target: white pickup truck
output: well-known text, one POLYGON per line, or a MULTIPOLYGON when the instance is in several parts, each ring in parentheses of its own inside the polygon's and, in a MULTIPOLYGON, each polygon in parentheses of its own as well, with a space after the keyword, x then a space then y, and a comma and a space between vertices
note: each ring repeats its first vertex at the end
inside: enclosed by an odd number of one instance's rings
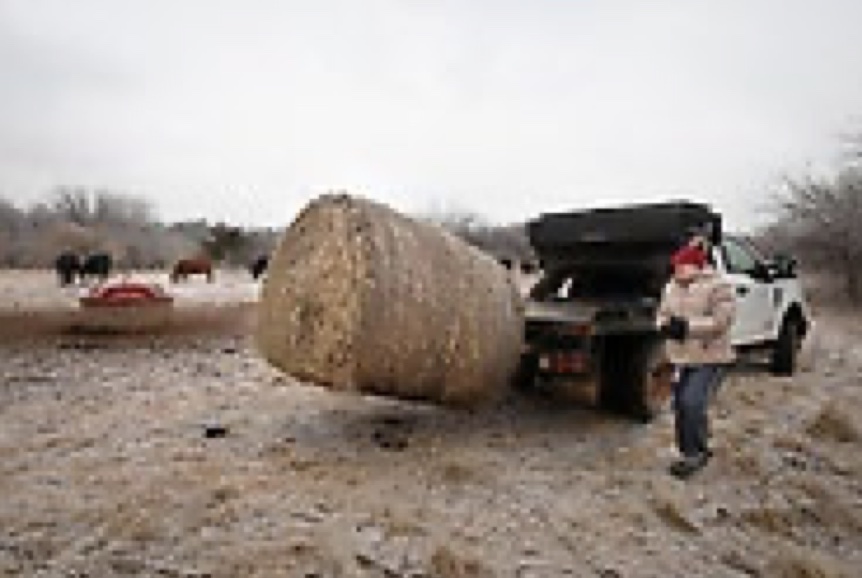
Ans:
POLYGON ((741 351, 758 350, 770 353, 773 372, 787 376, 795 371, 800 344, 812 324, 792 258, 767 260, 745 239, 721 233, 721 217, 705 205, 682 202, 544 215, 529 224, 530 241, 543 263, 541 277, 527 300, 524 350, 516 383, 522 387, 552 388, 574 382, 586 382, 595 386, 601 406, 647 420, 662 410, 670 391, 672 370, 664 355, 663 341, 656 332, 655 317, 662 289, 669 276, 669 257, 693 229, 705 232, 713 246, 711 263, 735 287, 738 309, 732 332, 732 344, 741 351))

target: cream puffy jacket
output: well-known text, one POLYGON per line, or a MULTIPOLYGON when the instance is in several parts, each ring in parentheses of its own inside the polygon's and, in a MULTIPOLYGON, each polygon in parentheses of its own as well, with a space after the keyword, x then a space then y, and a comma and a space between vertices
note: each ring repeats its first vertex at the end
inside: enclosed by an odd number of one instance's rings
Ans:
POLYGON ((730 330, 733 323, 736 307, 734 294, 732 286, 711 268, 706 268, 689 284, 683 285, 672 279, 666 285, 657 316, 657 326, 661 326, 674 315, 688 320, 689 330, 687 338, 683 342, 667 339, 666 350, 670 361, 676 365, 726 364, 734 361, 734 353, 730 340, 730 330))

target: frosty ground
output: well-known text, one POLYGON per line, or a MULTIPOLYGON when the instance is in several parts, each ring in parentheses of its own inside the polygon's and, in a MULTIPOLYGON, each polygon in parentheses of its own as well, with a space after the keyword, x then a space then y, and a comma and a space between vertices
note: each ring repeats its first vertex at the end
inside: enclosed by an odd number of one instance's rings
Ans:
POLYGON ((671 418, 667 414, 649 425, 634 424, 567 401, 543 396, 511 396, 497 405, 469 412, 331 392, 295 382, 271 369, 256 354, 248 334, 257 287, 243 272, 221 272, 213 286, 196 279, 178 289, 177 309, 210 314, 194 331, 127 337, 60 335, 54 322, 76 307, 77 289, 60 290, 48 272, 2 272, 0 284, 0 576, 412 576, 416 577, 565 576, 859 576, 862 559, 862 341, 855 316, 820 309, 816 333, 807 345, 805 371, 794 378, 773 378, 753 360, 741 365, 722 388, 713 413, 715 458, 699 476, 685 483, 668 477, 665 466, 673 459, 671 418))

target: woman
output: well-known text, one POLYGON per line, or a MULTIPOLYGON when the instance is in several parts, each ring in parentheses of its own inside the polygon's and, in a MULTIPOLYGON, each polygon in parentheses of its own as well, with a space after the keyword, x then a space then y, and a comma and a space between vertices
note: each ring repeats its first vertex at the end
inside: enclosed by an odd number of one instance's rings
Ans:
POLYGON ((667 355, 677 369, 677 379, 674 389, 675 426, 677 446, 682 458, 670 466, 671 475, 685 479, 703 467, 711 455, 707 444, 708 428, 707 408, 711 395, 723 376, 723 369, 735 359, 729 336, 735 312, 735 302, 732 288, 708 263, 707 255, 700 247, 692 243, 677 251, 672 258, 673 274, 665 289, 657 318, 660 333, 667 338, 667 355))

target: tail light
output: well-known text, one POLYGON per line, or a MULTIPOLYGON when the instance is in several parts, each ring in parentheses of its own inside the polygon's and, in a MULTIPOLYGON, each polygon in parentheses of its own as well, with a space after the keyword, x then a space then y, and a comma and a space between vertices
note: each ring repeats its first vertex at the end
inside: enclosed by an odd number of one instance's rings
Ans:
POLYGON ((540 370, 556 374, 573 374, 584 373, 588 371, 590 362, 587 354, 580 351, 558 351, 541 356, 539 363, 540 370))
POLYGON ((586 337, 592 335, 592 325, 585 323, 580 323, 578 324, 568 324, 559 330, 561 335, 580 337, 586 337))

